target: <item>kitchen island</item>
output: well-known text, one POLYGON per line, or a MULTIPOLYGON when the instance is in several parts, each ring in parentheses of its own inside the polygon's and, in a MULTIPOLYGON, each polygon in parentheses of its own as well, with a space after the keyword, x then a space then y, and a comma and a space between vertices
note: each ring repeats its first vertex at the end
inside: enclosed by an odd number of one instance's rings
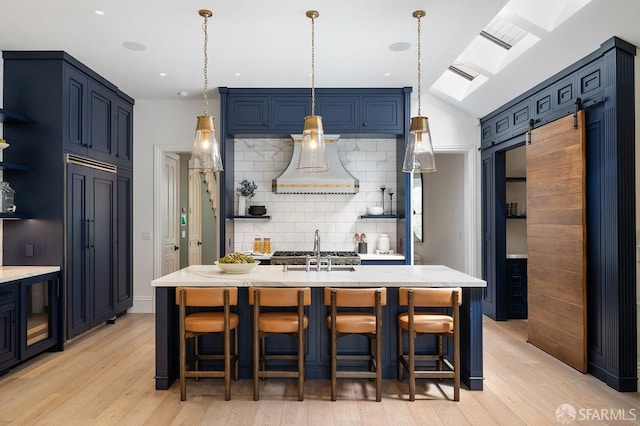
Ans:
MULTIPOLYGON (((483 383, 482 350, 482 289, 487 286, 485 281, 441 265, 425 265, 353 266, 337 268, 333 270, 307 271, 302 267, 273 265, 256 267, 249 274, 226 274, 214 265, 199 265, 188 267, 154 280, 150 283, 156 289, 156 389, 168 389, 178 375, 178 311, 175 301, 175 286, 231 286, 239 288, 237 311, 240 317, 239 334, 240 356, 239 363, 240 377, 251 378, 251 311, 248 304, 248 287, 312 287, 312 303, 307 312, 309 319, 306 360, 306 378, 311 379, 329 378, 329 336, 325 321, 327 310, 323 302, 323 287, 388 287, 387 305, 383 309, 383 378, 395 378, 397 369, 397 288, 405 286, 418 287, 461 287, 463 291, 463 303, 460 309, 461 321, 461 380, 472 390, 482 390, 483 383)), ((344 337, 346 350, 360 351, 363 346, 360 340, 346 341, 360 336, 344 337)), ((273 346, 286 351, 291 343, 288 336, 274 336, 284 340, 273 346)))

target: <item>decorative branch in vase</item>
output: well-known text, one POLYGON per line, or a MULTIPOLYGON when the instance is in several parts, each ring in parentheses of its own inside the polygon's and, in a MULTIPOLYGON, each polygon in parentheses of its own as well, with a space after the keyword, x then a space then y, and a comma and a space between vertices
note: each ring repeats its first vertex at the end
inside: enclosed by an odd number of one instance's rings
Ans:
POLYGON ((257 188, 257 186, 254 181, 249 182, 248 180, 244 179, 239 185, 236 189, 239 194, 238 201, 238 216, 246 216, 246 202, 247 198, 254 198, 257 188))

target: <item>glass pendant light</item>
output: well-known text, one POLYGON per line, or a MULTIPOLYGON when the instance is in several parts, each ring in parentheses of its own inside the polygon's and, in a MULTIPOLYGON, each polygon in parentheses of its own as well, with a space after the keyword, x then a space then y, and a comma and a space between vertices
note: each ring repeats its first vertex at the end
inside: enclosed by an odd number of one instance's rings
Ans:
POLYGON ((223 171, 220 148, 215 135, 214 118, 208 115, 208 78, 207 74, 208 68, 208 40, 207 23, 212 14, 211 10, 199 10, 199 15, 204 18, 203 26, 204 34, 204 88, 203 92, 204 104, 204 115, 197 117, 197 122, 192 154, 189 164, 189 168, 203 172, 211 171, 216 172, 223 171))
POLYGON ((403 172, 414 173, 436 172, 436 169, 432 141, 427 117, 421 116, 421 18, 427 14, 424 10, 418 10, 413 12, 413 17, 418 18, 418 74, 418 116, 412 117, 411 120, 409 142, 406 149, 403 167, 403 172))
POLYGON ((297 170, 301 172, 323 172, 329 170, 322 121, 322 117, 315 114, 315 18, 319 17, 319 12, 314 10, 306 11, 306 16, 311 19, 312 25, 311 50, 311 66, 312 70, 311 75, 312 110, 310 116, 306 116, 301 142, 301 151, 300 158, 297 170))

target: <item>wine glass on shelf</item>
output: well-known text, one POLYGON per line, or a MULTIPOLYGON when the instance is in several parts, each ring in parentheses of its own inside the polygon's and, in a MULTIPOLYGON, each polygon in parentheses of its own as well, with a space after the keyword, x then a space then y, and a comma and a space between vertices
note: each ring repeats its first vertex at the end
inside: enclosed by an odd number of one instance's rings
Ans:
POLYGON ((382 193, 382 211, 384 215, 384 193, 386 188, 383 184, 380 188, 382 193))
POLYGON ((394 194, 390 188, 388 194, 390 198, 390 203, 389 201, 390 207, 390 215, 393 216, 393 203, 392 199, 394 194))

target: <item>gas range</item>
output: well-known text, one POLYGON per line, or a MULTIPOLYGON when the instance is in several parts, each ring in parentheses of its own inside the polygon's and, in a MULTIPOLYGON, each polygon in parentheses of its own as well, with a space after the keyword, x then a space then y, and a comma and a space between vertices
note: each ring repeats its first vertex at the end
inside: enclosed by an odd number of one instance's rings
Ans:
MULTIPOLYGON (((306 265, 307 256, 314 257, 315 253, 312 251, 275 251, 271 258, 271 265, 306 265)), ((321 251, 319 256, 323 259, 331 258, 331 263, 334 265, 360 265, 361 260, 357 253, 352 251, 321 251)))

